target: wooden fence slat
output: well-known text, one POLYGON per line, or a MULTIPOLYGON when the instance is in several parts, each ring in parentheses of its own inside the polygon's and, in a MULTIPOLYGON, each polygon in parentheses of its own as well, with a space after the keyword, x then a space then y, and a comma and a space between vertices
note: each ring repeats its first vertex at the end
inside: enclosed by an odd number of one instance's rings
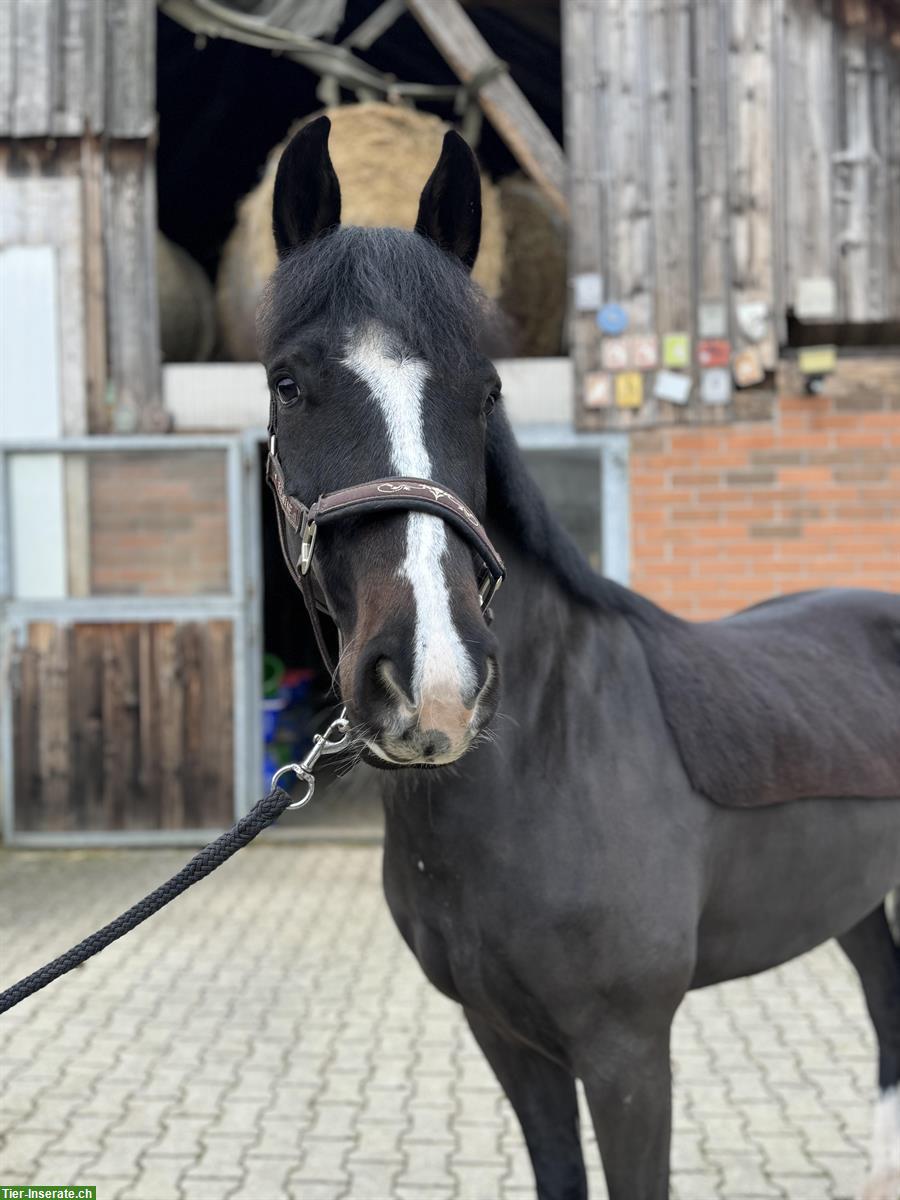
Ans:
POLYGON ((73 822, 78 829, 103 829, 104 825, 103 790, 103 703, 101 642, 104 626, 76 625, 71 629, 70 718, 72 732, 71 769, 73 777, 73 822))
POLYGON ((45 829, 56 831, 70 828, 72 823, 69 802, 70 767, 69 762, 70 728, 69 723, 67 642, 64 628, 50 623, 33 623, 29 630, 29 641, 38 654, 38 745, 37 768, 43 802, 45 829))
POLYGON ((732 265, 732 298, 737 317, 735 344, 756 344, 765 367, 773 370, 777 357, 777 345, 772 320, 765 335, 757 341, 746 335, 740 313, 750 304, 764 304, 772 309, 775 294, 773 220, 773 159, 775 144, 774 43, 774 0, 732 0, 729 9, 731 20, 729 70, 729 140, 731 155, 730 181, 732 265))
POLYGON ((114 138, 147 138, 154 132, 156 120, 155 82, 156 78, 156 5, 142 0, 106 0, 106 30, 105 133, 114 138))
POLYGON ((890 286, 888 273, 889 255, 888 235, 889 221, 889 160, 891 132, 889 128, 889 91, 892 54, 887 43, 884 17, 881 9, 873 9, 872 14, 877 18, 869 29, 867 45, 867 72, 871 98, 870 115, 872 132, 869 163, 870 183, 870 203, 867 215, 870 232, 868 240, 868 278, 867 283, 868 321, 884 321, 892 314, 887 302, 890 286))
POLYGON ((53 0, 12 0, 15 8, 14 29, 15 70, 13 74, 12 111, 11 131, 13 136, 22 138, 45 135, 52 127, 54 83, 53 67, 57 33, 56 26, 56 6, 53 0))
POLYGON ((184 699, 182 674, 179 668, 179 626, 169 622, 155 625, 153 643, 155 688, 153 716, 158 728, 157 732, 159 755, 159 826, 164 829, 176 829, 184 826, 184 808, 182 740, 184 699))
POLYGON ((888 311, 895 320, 900 314, 900 21, 896 27, 896 46, 892 46, 889 62, 887 108, 887 186, 888 202, 887 235, 888 250, 887 263, 888 295, 887 299, 888 311))
POLYGON ((785 175, 784 245, 785 249, 785 283, 783 295, 787 306, 796 306, 800 281, 815 279, 836 281, 836 268, 831 197, 833 138, 834 26, 832 13, 817 0, 790 0, 785 5, 783 73, 784 108, 783 117, 785 154, 780 165, 785 175))
MULTIPOLYGON (((484 111, 524 169, 545 192, 562 216, 568 215, 566 162, 562 150, 512 78, 504 73, 485 83, 478 93, 478 99, 484 111)), ((496 60, 496 56, 457 0, 408 0, 408 7, 461 80, 467 82, 496 60)))

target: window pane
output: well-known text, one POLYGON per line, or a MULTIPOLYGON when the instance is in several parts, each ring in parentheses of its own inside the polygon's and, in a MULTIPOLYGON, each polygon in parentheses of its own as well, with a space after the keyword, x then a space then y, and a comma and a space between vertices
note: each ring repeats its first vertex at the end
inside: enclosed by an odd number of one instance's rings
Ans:
POLYGON ((551 509, 586 557, 593 568, 599 572, 602 568, 601 465, 599 454, 575 450, 540 449, 524 451, 524 455, 530 471, 540 487, 551 509))

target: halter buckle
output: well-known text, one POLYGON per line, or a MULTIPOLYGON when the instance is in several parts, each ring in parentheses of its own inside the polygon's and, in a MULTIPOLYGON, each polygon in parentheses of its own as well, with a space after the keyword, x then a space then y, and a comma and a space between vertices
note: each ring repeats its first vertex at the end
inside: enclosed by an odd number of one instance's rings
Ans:
POLYGON ((487 610, 500 587, 503 581, 503 577, 493 575, 490 571, 486 571, 479 588, 479 593, 480 607, 483 612, 487 610))
POLYGON ((299 564, 300 573, 305 576, 310 568, 316 537, 317 527, 315 522, 306 520, 302 534, 299 564))

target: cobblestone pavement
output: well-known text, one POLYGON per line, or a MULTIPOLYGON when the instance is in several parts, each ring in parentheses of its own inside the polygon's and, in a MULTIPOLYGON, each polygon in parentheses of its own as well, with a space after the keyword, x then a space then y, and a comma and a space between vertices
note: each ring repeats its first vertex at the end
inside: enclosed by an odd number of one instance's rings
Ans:
MULTIPOLYGON (((533 1196, 530 1171, 517 1125, 455 1007, 427 985, 390 921, 381 893, 377 847, 271 845, 251 847, 125 940, 0 1020, 0 1183, 95 1183, 100 1200, 489 1200, 533 1196)), ((875 1052, 855 980, 836 948, 827 947, 781 970, 690 996, 678 1018, 675 1037, 676 1093, 673 1196, 686 1200, 782 1196, 795 1200, 851 1200, 865 1175, 875 1052)), ((5 986, 119 912, 183 863, 184 851, 0 853, 0 985, 5 986)), ((592 1198, 605 1196, 595 1146, 588 1146, 592 1198)))

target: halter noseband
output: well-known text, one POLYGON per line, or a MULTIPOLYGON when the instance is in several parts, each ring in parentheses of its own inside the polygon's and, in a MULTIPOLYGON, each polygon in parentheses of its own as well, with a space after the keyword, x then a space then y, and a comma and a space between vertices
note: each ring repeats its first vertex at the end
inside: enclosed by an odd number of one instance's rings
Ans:
POLYGON ((282 467, 276 452, 275 425, 275 403, 273 398, 270 409, 269 448, 266 476, 275 498, 281 548, 287 566, 302 595, 309 614, 319 651, 328 670, 334 676, 336 668, 330 655, 321 625, 320 613, 325 612, 337 625, 327 593, 315 568, 314 553, 318 530, 348 517, 394 511, 419 511, 440 517, 467 541, 484 564, 478 585, 481 610, 488 616, 488 607, 506 575, 504 564, 474 513, 455 493, 431 480, 402 476, 388 477, 323 494, 309 507, 288 492, 282 467))

